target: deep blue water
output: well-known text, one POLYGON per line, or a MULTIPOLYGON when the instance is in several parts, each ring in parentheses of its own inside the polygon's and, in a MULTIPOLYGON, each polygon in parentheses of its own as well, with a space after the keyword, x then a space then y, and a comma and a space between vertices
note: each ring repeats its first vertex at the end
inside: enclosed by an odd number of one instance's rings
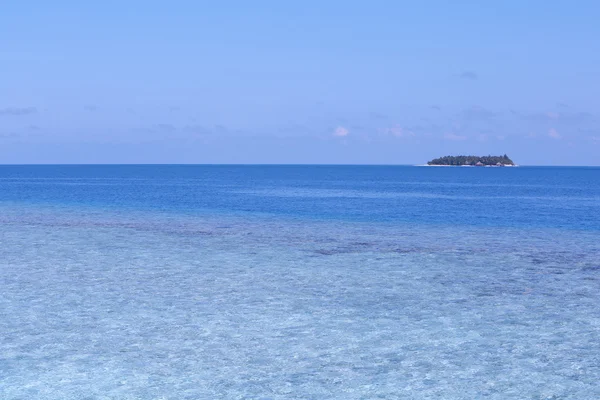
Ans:
POLYGON ((600 393, 600 168, 443 168, 372 166, 0 166, 0 399, 536 399, 599 399, 600 393))
POLYGON ((0 201, 39 204, 77 205, 190 213, 205 212, 242 213, 265 213, 290 217, 350 221, 393 222, 480 226, 535 227, 600 230, 600 168, 532 167, 508 168, 442 168, 387 166, 0 166, 0 201))

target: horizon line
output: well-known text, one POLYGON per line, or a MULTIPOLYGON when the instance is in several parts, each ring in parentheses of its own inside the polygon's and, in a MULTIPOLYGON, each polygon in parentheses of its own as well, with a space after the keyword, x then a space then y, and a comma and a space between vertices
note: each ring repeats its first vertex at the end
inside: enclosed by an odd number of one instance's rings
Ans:
MULTIPOLYGON (((367 163, 0 163, 0 167, 9 166, 379 166, 416 167, 429 166, 426 164, 391 164, 383 163, 379 164, 367 163)), ((595 167, 600 167, 600 164, 596 165, 563 165, 541 164, 515 164, 519 167, 580 167, 584 168, 595 167)))

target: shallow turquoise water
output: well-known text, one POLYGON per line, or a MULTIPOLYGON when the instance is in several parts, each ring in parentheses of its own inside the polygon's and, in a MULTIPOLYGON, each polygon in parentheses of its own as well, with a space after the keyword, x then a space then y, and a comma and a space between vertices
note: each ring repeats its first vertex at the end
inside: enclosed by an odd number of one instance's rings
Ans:
POLYGON ((600 168, 473 168, 242 166, 5 166, 0 173, 0 399, 71 399, 94 398, 135 399, 261 398, 344 399, 391 398, 438 399, 589 399, 600 398, 600 206, 600 168))

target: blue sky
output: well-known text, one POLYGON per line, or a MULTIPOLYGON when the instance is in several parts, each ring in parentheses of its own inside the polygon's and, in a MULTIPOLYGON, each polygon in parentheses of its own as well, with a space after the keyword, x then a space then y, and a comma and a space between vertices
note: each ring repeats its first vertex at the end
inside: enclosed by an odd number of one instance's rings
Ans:
POLYGON ((445 154, 508 154, 520 164, 600 165, 600 44, 599 3, 594 1, 399 1, 143 1, 137 0, 100 2, 21 0, 0 2, 0 163, 326 163, 415 164, 445 154))

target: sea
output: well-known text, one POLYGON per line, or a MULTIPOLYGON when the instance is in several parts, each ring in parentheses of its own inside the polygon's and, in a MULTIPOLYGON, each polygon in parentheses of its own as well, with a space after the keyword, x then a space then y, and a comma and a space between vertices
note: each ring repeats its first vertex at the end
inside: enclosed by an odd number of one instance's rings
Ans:
POLYGON ((436 168, 408 166, 178 165, 93 165, 0 166, 0 399, 573 399, 600 399, 600 167, 436 168))

